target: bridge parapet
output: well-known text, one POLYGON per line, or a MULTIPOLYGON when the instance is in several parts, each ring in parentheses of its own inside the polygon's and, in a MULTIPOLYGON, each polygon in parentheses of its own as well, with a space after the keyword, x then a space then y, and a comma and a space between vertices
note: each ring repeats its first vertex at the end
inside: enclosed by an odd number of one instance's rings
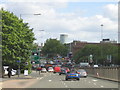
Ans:
POLYGON ((87 72, 89 77, 90 76, 91 76, 104 79, 116 81, 120 81, 120 76, 119 78, 120 74, 120 68, 118 67, 96 67, 98 68, 90 67, 83 67, 85 68, 81 67, 76 69, 85 69, 87 72))

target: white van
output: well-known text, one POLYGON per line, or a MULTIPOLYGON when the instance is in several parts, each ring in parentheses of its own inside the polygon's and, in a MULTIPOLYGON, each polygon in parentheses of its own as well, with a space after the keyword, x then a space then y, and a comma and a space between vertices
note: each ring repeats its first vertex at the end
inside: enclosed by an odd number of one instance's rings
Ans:
MULTIPOLYGON (((8 66, 3 66, 4 70, 5 70, 4 75, 8 75, 7 67, 8 68, 10 67, 8 66)), ((12 75, 16 75, 17 71, 17 70, 12 69, 11 73, 12 75)))
POLYGON ((82 62, 81 64, 80 62, 80 67, 90 67, 89 63, 82 62))
POLYGON ((8 73, 7 68, 10 66, 3 66, 4 70, 4 75, 8 75, 8 73))

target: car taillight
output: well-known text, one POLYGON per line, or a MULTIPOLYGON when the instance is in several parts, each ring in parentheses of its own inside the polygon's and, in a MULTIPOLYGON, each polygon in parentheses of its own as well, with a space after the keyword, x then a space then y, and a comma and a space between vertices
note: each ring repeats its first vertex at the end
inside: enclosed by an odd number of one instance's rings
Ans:
POLYGON ((79 74, 80 74, 80 72, 76 72, 79 74))

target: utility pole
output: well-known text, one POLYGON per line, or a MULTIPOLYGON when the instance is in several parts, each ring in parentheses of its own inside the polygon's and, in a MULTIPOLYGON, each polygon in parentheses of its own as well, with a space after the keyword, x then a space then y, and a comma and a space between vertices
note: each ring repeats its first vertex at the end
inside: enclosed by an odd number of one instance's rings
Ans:
MULTIPOLYGON (((101 59, 103 59, 103 56, 102 44, 103 42, 102 43, 103 39, 103 26, 105 25, 101 24, 101 59)), ((103 64, 104 64, 104 60, 103 60, 103 64)))

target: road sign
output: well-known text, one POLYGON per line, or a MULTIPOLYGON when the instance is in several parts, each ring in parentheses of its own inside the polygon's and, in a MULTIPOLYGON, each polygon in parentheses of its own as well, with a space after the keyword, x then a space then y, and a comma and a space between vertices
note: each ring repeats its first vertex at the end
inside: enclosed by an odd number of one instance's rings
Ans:
POLYGON ((39 61, 35 61, 35 64, 39 64, 39 61))
POLYGON ((22 61, 18 60, 16 61, 19 63, 22 61))

